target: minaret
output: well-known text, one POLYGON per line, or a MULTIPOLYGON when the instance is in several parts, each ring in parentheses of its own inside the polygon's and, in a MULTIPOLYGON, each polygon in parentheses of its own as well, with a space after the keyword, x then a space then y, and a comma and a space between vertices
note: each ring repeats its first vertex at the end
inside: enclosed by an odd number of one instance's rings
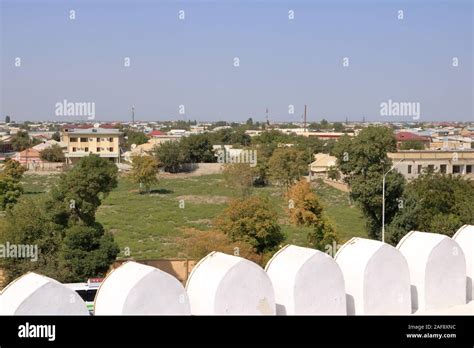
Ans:
POLYGON ((136 107, 132 106, 132 124, 133 126, 135 122, 134 117, 134 112, 135 108, 136 107))

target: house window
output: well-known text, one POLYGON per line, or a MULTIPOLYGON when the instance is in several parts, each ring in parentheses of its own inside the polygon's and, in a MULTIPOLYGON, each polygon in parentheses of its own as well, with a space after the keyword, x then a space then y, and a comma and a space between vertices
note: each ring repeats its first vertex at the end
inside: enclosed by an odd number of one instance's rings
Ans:
POLYGON ((440 164, 440 172, 444 174, 447 172, 447 165, 442 164, 441 166, 440 164))
POLYGON ((113 152, 114 150, 113 146, 112 148, 111 146, 109 149, 109 152, 113 152))
POLYGON ((76 152, 76 147, 73 147, 72 150, 72 152, 76 152))
POLYGON ((417 171, 419 175, 420 174, 422 173, 422 165, 418 165, 417 171))
POLYGON ((113 142, 113 138, 111 136, 109 139, 109 142, 113 142))
POLYGON ((89 140, 86 138, 80 138, 80 141, 82 142, 86 142, 89 140))
POLYGON ((99 142, 100 142, 100 138, 96 138, 96 141, 99 142))
POLYGON ((70 142, 77 142, 77 138, 73 137, 75 138, 70 138, 70 142))
POLYGON ((89 150, 89 148, 87 147, 85 147, 85 152, 88 152, 89 150))
POLYGON ((459 165, 453 165, 453 172, 454 174, 458 174, 461 173, 461 166, 459 165))
POLYGON ((96 150, 96 152, 100 152, 101 148, 99 147, 97 147, 96 150))
POLYGON ((470 165, 466 165, 466 173, 472 173, 472 167, 474 166, 470 165))
POLYGON ((411 174, 412 172, 412 165, 408 165, 408 174, 411 174))
POLYGON ((91 142, 94 141, 94 138, 89 138, 90 143, 91 142))

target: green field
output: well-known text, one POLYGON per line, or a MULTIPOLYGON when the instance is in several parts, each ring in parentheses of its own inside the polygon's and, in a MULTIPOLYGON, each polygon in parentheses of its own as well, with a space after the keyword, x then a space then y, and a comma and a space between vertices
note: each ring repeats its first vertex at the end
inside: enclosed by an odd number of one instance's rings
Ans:
MULTIPOLYGON (((175 258, 187 257, 183 248, 183 231, 187 228, 206 230, 212 228, 212 220, 226 207, 228 200, 237 194, 231 188, 227 187, 221 175, 199 176, 161 179, 150 194, 139 194, 137 185, 124 178, 120 178, 118 187, 107 196, 97 213, 97 219, 107 231, 112 232, 121 249, 120 257, 124 257, 124 250, 129 249, 130 255, 136 259, 175 258)), ((367 237, 361 212, 356 206, 351 205, 347 194, 322 183, 317 183, 315 189, 323 204, 328 217, 344 241, 354 236, 367 237)), ((274 187, 254 188, 254 194, 269 196, 279 215, 279 221, 286 236, 286 243, 305 246, 309 228, 298 227, 290 224, 285 211, 286 202, 281 196, 280 190, 274 187)), ((57 180, 57 176, 25 175, 23 182, 26 194, 34 196, 44 193, 57 180)))

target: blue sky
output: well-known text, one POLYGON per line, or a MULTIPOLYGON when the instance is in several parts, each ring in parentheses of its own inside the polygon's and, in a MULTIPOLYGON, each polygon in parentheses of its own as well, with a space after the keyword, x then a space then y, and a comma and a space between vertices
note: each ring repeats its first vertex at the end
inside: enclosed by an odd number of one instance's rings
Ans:
MULTIPOLYGON (((380 104, 389 100, 421 103, 421 121, 473 120, 473 5, 471 0, 438 0, 254 1, 118 1, 0 0, 2 13, 1 34, 1 118, 8 114, 15 120, 71 120, 71 117, 55 117, 55 103, 64 101, 96 103, 96 120, 128 120, 133 104, 137 120, 173 120, 182 119, 242 121, 250 117, 263 122, 267 106, 271 121, 301 121, 304 104, 308 104, 308 120, 355 120, 410 121, 412 117, 380 116, 380 104), (178 19, 179 10, 185 10, 185 21, 178 19), (75 10, 76 20, 69 20, 69 10, 75 10), (124 67, 124 57, 130 57, 131 67, 124 67), (295 114, 288 114, 288 105, 295 105, 295 114), (459 67, 452 67, 453 56, 459 59, 459 67), (398 10, 404 10, 404 20, 397 19, 398 10), (186 108, 184 116, 177 113, 181 104, 186 108), (15 67, 15 57, 21 57, 21 67, 15 67), (343 57, 349 57, 349 67, 343 67, 343 57), (234 57, 239 57, 240 67, 234 67, 234 57), (294 10, 294 20, 288 18, 288 10, 294 10)), ((73 120, 87 120, 85 116, 73 120)))

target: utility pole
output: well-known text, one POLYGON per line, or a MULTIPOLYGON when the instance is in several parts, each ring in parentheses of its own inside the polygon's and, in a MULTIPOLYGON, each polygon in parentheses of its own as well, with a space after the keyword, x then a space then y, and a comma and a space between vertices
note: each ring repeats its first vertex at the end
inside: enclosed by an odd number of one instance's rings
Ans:
POLYGON ((268 127, 270 123, 269 122, 269 111, 267 106, 266 111, 266 123, 268 127))

